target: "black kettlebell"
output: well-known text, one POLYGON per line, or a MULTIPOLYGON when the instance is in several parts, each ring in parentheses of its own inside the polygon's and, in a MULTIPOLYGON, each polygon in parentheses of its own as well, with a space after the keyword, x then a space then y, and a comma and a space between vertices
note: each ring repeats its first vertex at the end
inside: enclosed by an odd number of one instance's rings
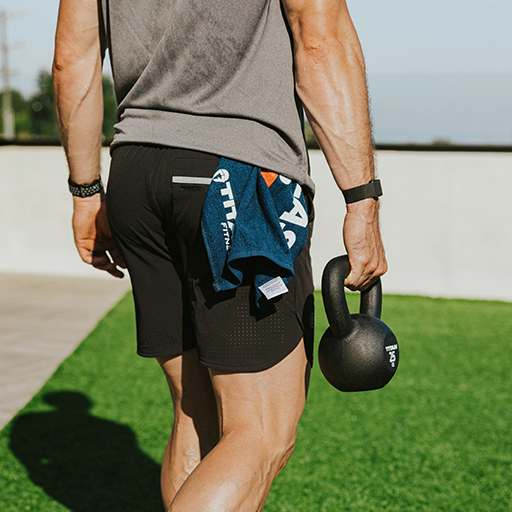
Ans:
POLYGON ((361 293, 360 304, 360 314, 350 315, 346 301, 344 287, 344 281, 350 272, 349 256, 340 256, 329 261, 324 270, 322 278, 322 294, 327 317, 330 325, 321 339, 318 352, 320 367, 327 381, 340 391, 361 391, 379 389, 388 383, 396 371, 399 360, 399 351, 397 339, 388 326, 380 320, 382 301, 382 291, 380 278, 368 289, 361 293))

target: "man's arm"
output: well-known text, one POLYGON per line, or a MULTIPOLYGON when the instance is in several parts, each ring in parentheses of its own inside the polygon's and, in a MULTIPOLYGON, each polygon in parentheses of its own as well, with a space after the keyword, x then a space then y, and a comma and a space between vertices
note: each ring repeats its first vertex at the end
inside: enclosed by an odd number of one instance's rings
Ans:
MULTIPOLYGON (((348 11, 345 0, 282 0, 293 37, 296 90, 304 105, 308 119, 339 188, 345 190, 369 183, 374 177, 374 165, 364 59, 359 41, 348 11)), ((378 219, 379 200, 371 198, 348 204, 343 231, 344 240, 352 270, 345 283, 350 289, 365 289, 372 279, 385 273, 387 265, 381 240, 378 219)))
MULTIPOLYGON (((60 135, 66 154, 70 171, 70 179, 77 184, 88 184, 100 177, 101 130, 103 115, 102 74, 102 52, 99 29, 98 1, 94 0, 61 0, 56 33, 53 75, 56 109, 60 135)), ((74 205, 73 224, 75 243, 82 260, 98 268, 107 271, 116 277, 123 277, 123 273, 116 266, 126 267, 113 242, 106 214, 104 195, 99 193, 90 197, 84 198, 73 196, 74 205), (108 257, 107 250, 113 260, 108 257)))

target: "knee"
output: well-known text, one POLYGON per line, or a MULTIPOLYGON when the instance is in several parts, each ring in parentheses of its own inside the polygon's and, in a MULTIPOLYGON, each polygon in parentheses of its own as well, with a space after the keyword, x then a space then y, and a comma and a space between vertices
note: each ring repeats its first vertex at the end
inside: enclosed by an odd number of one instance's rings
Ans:
POLYGON ((293 452, 295 448, 295 439, 294 441, 287 444, 282 444, 275 453, 275 462, 279 472, 285 467, 293 452))
POLYGON ((221 442, 233 443, 243 448, 249 459, 257 463, 258 466, 267 467, 273 472, 283 469, 291 456, 295 448, 296 434, 296 428, 285 429, 282 425, 270 427, 252 423, 242 422, 227 429, 225 424, 221 436, 221 442))
POLYGON ((296 434, 296 430, 289 432, 281 432, 277 431, 269 432, 263 436, 263 444, 264 448, 263 452, 266 454, 267 458, 277 470, 277 472, 281 471, 285 466, 290 458, 295 448, 296 434))

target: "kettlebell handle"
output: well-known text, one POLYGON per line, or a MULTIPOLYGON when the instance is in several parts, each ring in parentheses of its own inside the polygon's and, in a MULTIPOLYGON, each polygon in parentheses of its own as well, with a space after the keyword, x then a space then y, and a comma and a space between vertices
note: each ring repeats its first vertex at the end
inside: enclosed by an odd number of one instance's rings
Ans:
MULTIPOLYGON (((332 259, 328 262, 323 272, 322 279, 322 295, 327 316, 331 329, 336 337, 345 337, 354 329, 354 323, 350 315, 345 296, 344 281, 351 271, 348 255, 343 255, 332 259)), ((382 306, 382 290, 380 277, 378 278, 372 286, 361 292, 360 303, 360 313, 372 316, 380 319, 382 306)))

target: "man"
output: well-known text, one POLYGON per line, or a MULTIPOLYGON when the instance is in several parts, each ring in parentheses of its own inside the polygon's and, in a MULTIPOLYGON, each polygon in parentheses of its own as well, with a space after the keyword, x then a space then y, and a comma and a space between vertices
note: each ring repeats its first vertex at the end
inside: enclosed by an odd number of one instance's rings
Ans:
POLYGON ((53 74, 60 133, 70 167, 70 189, 74 195, 73 224, 76 244, 82 260, 119 278, 127 265, 134 289, 139 354, 158 359, 169 383, 175 411, 174 426, 163 458, 161 483, 164 506, 168 511, 262 511, 272 483, 293 452, 297 425, 304 407, 312 349, 311 308, 312 284, 308 240, 295 261, 295 276, 288 284, 288 291, 271 302, 266 313, 255 307, 252 291, 258 259, 250 259, 240 287, 216 292, 201 231, 201 209, 209 183, 223 157, 281 175, 284 182, 295 181, 304 192, 311 228, 313 184, 308 174, 307 155, 301 131, 302 104, 340 190, 353 190, 342 233, 352 268, 345 285, 359 291, 387 270, 379 230, 377 193, 371 184, 374 175, 364 58, 344 0, 255 0, 250 2, 199 0, 168 2, 161 0, 60 0, 53 74), (98 182, 102 113, 101 69, 105 47, 109 48, 119 109, 107 198, 98 182))

